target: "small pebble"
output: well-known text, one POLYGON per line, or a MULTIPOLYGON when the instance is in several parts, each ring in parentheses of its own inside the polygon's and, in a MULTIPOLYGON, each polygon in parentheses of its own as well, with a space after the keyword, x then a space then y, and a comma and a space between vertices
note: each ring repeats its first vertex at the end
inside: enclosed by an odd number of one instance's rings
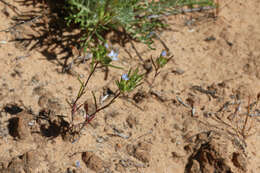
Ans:
POLYGON ((181 69, 174 69, 176 70, 172 70, 172 73, 179 75, 185 74, 184 73, 185 71, 181 69))
POLYGON ((29 126, 34 126, 34 121, 31 121, 29 122, 28 123, 29 126))

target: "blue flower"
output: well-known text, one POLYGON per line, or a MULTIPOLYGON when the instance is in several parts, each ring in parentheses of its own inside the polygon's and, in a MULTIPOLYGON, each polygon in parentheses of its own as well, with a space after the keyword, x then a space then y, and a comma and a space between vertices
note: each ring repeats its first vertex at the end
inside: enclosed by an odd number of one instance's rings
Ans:
POLYGON ((92 53, 89 53, 85 54, 83 58, 85 59, 83 60, 87 60, 92 58, 93 56, 93 54, 92 53))
POLYGON ((112 51, 107 55, 114 61, 117 61, 118 59, 118 52, 115 52, 114 50, 110 50, 112 51))
POLYGON ((127 74, 123 74, 122 77, 122 79, 126 81, 130 79, 129 78, 127 74))
POLYGON ((148 35, 148 38, 150 38, 154 36, 155 34, 156 33, 152 31, 152 33, 151 31, 148 35))
POLYGON ((80 162, 78 161, 76 161, 76 167, 79 168, 80 166, 80 162))
POLYGON ((105 43, 105 46, 108 50, 109 48, 109 47, 108 43, 105 43))
POLYGON ((164 49, 161 54, 161 56, 166 57, 167 53, 164 49))

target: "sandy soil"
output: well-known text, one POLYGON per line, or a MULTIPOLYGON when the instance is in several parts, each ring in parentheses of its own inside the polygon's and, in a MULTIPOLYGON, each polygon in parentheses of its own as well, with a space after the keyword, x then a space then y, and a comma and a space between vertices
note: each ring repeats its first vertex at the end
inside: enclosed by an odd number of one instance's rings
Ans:
MULTIPOLYGON (((136 90, 127 96, 117 99, 114 104, 98 114, 94 120, 87 126, 78 140, 70 142, 71 138, 62 133, 62 125, 70 120, 70 106, 65 101, 74 99, 79 88, 78 75, 85 80, 89 73, 89 62, 73 66, 69 73, 63 73, 64 64, 69 64, 73 56, 70 45, 74 45, 78 39, 75 35, 76 31, 65 30, 62 23, 55 21, 55 15, 39 17, 30 22, 12 27, 18 23, 39 15, 43 5, 34 1, 23 1, 8 0, 0 2, 0 110, 0 172, 51 173, 115 172, 150 173, 215 173, 238 173, 242 172, 253 173, 260 173, 260 105, 257 101, 260 97, 260 0, 247 1, 239 0, 221 3, 217 20, 210 17, 210 13, 178 15, 167 18, 171 30, 160 33, 160 37, 165 43, 174 56, 156 79, 152 90, 148 92, 149 84, 154 74, 154 70, 146 76, 146 81, 136 90), (244 128, 247 114, 250 115, 244 128)), ((88 85, 88 92, 80 101, 88 101, 90 105, 93 90, 99 101, 107 87, 114 91, 116 87, 113 81, 118 78, 131 67, 137 66, 144 71, 143 65, 133 48, 127 43, 124 49, 116 43, 112 46, 119 48, 120 60, 114 64, 122 66, 125 70, 109 69, 108 79, 104 81, 105 73, 103 69, 98 69, 88 85)), ((135 47, 144 60, 157 56, 165 47, 157 40, 154 45, 158 50, 152 51, 142 44, 134 43, 135 47)), ((82 111, 74 117, 78 120, 82 119, 82 111)), ((44 13, 49 14, 46 7, 44 13)))

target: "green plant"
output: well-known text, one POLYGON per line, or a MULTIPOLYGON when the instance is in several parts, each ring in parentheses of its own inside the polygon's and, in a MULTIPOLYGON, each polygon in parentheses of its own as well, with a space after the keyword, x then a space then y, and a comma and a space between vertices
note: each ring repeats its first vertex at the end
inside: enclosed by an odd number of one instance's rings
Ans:
POLYGON ((153 42, 150 32, 166 27, 166 24, 158 17, 165 14, 175 14, 183 11, 179 10, 184 6, 188 6, 192 9, 195 5, 204 6, 214 6, 213 0, 161 0, 159 1, 149 0, 78 0, 68 0, 66 3, 66 9, 69 15, 65 18, 68 25, 77 23, 83 32, 82 41, 82 45, 85 51, 98 44, 104 46, 105 42, 105 34, 110 31, 113 31, 124 34, 126 38, 145 43, 150 47, 153 42))
POLYGON ((78 132, 79 132, 95 117, 97 113, 111 105, 120 95, 125 93, 126 92, 130 92, 140 85, 143 75, 138 74, 138 69, 136 69, 132 74, 132 72, 131 68, 127 74, 123 74, 120 80, 116 81, 117 87, 118 85, 118 89, 115 91, 114 96, 106 105, 99 107, 98 107, 96 98, 94 93, 92 92, 93 97, 95 105, 95 110, 93 113, 89 114, 88 107, 89 106, 87 102, 86 101, 82 104, 78 104, 79 99, 85 94, 87 85, 91 77, 94 73, 97 66, 99 62, 97 62, 94 66, 85 83, 84 83, 79 79, 80 84, 81 82, 81 86, 78 92, 76 99, 71 104, 68 100, 67 102, 71 107, 71 117, 72 121, 71 125, 71 129, 74 129, 74 127, 80 125, 80 128, 78 132), (83 105, 85 112, 85 121, 79 124, 74 124, 73 121, 75 114, 83 105))
MULTIPOLYGON (((90 123, 97 114, 99 112, 104 109, 108 107, 121 95, 132 91, 137 87, 142 84, 142 80, 145 74, 141 74, 140 75, 138 67, 134 70, 130 69, 127 73, 123 74, 120 79, 115 82, 117 86, 118 89, 113 93, 113 97, 107 104, 100 107, 98 107, 98 106, 95 94, 92 91, 93 100, 94 98, 95 107, 95 111, 91 113, 89 113, 89 103, 85 101, 83 104, 78 103, 80 98, 86 93, 86 89, 91 77, 92 77, 98 65, 98 64, 105 65, 109 65, 109 64, 113 58, 115 61, 118 55, 115 51, 110 51, 109 55, 101 56, 99 55, 103 53, 106 54, 108 50, 100 50, 102 51, 97 51, 97 53, 94 52, 94 54, 92 58, 92 68, 90 73, 86 81, 84 82, 79 79, 81 78, 78 78, 79 81, 81 85, 76 98, 71 104, 68 100, 67 102, 71 107, 71 118, 72 120, 71 125, 71 129, 75 129, 74 127, 80 125, 80 127, 77 133, 78 133, 89 123, 90 123), (82 106, 84 106, 83 107, 85 111, 85 121, 78 124, 74 124, 73 121, 74 117, 76 113, 82 106), (107 58, 112 58, 108 60, 107 59, 107 58)), ((153 79, 153 83, 156 77, 159 73, 159 69, 160 69, 165 66, 168 61, 169 61, 171 57, 167 59, 167 53, 166 51, 162 51, 162 52, 157 58, 155 62, 154 62, 152 58, 151 58, 153 65, 155 69, 155 74, 153 79)), ((104 45, 108 49, 108 45, 104 45)))
POLYGON ((151 61, 153 66, 155 70, 155 71, 152 81, 150 85, 150 90, 153 86, 154 82, 156 78, 160 73, 160 69, 164 67, 169 61, 173 56, 168 57, 170 56, 166 54, 170 54, 166 52, 168 51, 163 50, 161 54, 159 55, 155 61, 154 61, 152 57, 151 56, 151 61))
MULTIPOLYGON (((111 105, 120 95, 132 91, 141 84, 144 74, 139 74, 138 67, 133 71, 130 69, 127 74, 123 74, 120 79, 115 82, 118 88, 114 93, 108 104, 98 107, 96 98, 94 93, 92 93, 95 104, 95 111, 91 115, 88 111, 89 103, 78 104, 79 100, 86 92, 87 85, 91 77, 94 73, 98 65, 105 66, 106 68, 111 67, 123 69, 111 63, 118 60, 118 51, 110 48, 106 39, 106 34, 112 31, 121 34, 124 41, 134 40, 145 44, 152 48, 153 39, 156 38, 155 31, 163 29, 167 26, 161 19, 161 16, 180 13, 183 12, 182 7, 187 6, 190 8, 208 6, 213 6, 213 0, 161 0, 157 1, 151 0, 74 0, 69 0, 65 2, 65 6, 68 16, 65 18, 68 25, 76 24, 82 30, 81 46, 86 54, 88 51, 88 55, 91 59, 91 71, 85 82, 84 82, 79 79, 81 85, 76 98, 72 103, 68 102, 71 106, 72 128, 77 125, 81 125, 79 132, 95 117, 97 113, 111 105), (83 106, 86 114, 84 122, 74 125, 73 120, 74 114, 83 106)), ((163 43, 165 49, 155 61, 151 57, 152 64, 155 70, 155 74, 152 83, 158 75, 161 68, 163 68, 170 59, 169 49, 163 43)))
POLYGON ((136 69, 133 73, 131 69, 129 70, 128 74, 123 74, 120 80, 116 81, 116 83, 119 89, 122 93, 127 92, 129 92, 133 90, 142 83, 139 82, 141 82, 143 75, 137 73, 139 72, 138 68, 136 68, 136 69))

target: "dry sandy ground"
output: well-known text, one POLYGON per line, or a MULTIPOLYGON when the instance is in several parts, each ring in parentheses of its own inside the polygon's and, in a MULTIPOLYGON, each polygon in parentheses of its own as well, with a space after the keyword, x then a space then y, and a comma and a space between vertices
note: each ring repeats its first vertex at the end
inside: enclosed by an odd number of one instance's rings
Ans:
MULTIPOLYGON (((19 22, 14 19, 26 20, 26 15, 31 16, 37 14, 41 4, 32 5, 34 1, 22 1, 6 0, 0 2, 0 30, 5 30, 0 33, 0 139, 0 172, 52 173, 71 172, 81 173, 85 172, 178 173, 184 172, 189 173, 237 173, 241 172, 254 173, 260 173, 260 133, 259 128, 260 116, 260 105, 257 101, 260 97, 260 0, 247 1, 241 0, 222 2, 217 20, 207 17, 205 13, 174 16, 167 19, 171 30, 160 33, 161 38, 169 48, 174 57, 161 72, 155 82, 151 92, 147 92, 155 70, 146 76, 146 82, 135 91, 127 96, 117 99, 114 104, 98 114, 96 118, 85 129, 81 137, 72 143, 68 139, 66 135, 62 134, 62 124, 70 120, 70 108, 66 101, 74 99, 80 86, 75 74, 79 74, 84 80, 89 73, 89 62, 72 67, 71 74, 62 73, 62 66, 69 56, 68 63, 72 58, 68 44, 74 44, 76 38, 70 35, 75 32, 67 31, 61 32, 62 24, 53 22, 53 17, 40 17, 28 23, 10 28, 19 22), (48 121, 38 117, 50 116, 48 121), (65 115, 65 121, 61 118, 56 115, 65 115), (244 128, 247 114, 250 115, 244 128), (20 16, 14 12, 25 15, 20 16)), ((87 95, 79 102, 90 101, 92 96, 90 91, 94 92, 98 99, 102 96, 105 88, 109 88, 114 92, 116 87, 113 81, 118 78, 131 67, 137 66, 144 71, 143 67, 131 45, 127 44, 125 48, 120 47, 120 60, 114 63, 121 66, 126 70, 109 69, 108 80, 104 80, 105 73, 103 69, 98 69, 89 83, 87 95)), ((154 45, 158 50, 152 51, 142 44, 134 44, 144 60, 159 55, 163 48, 160 42, 156 41, 154 45)), ((76 121, 82 117, 80 113, 75 116, 76 121)))

